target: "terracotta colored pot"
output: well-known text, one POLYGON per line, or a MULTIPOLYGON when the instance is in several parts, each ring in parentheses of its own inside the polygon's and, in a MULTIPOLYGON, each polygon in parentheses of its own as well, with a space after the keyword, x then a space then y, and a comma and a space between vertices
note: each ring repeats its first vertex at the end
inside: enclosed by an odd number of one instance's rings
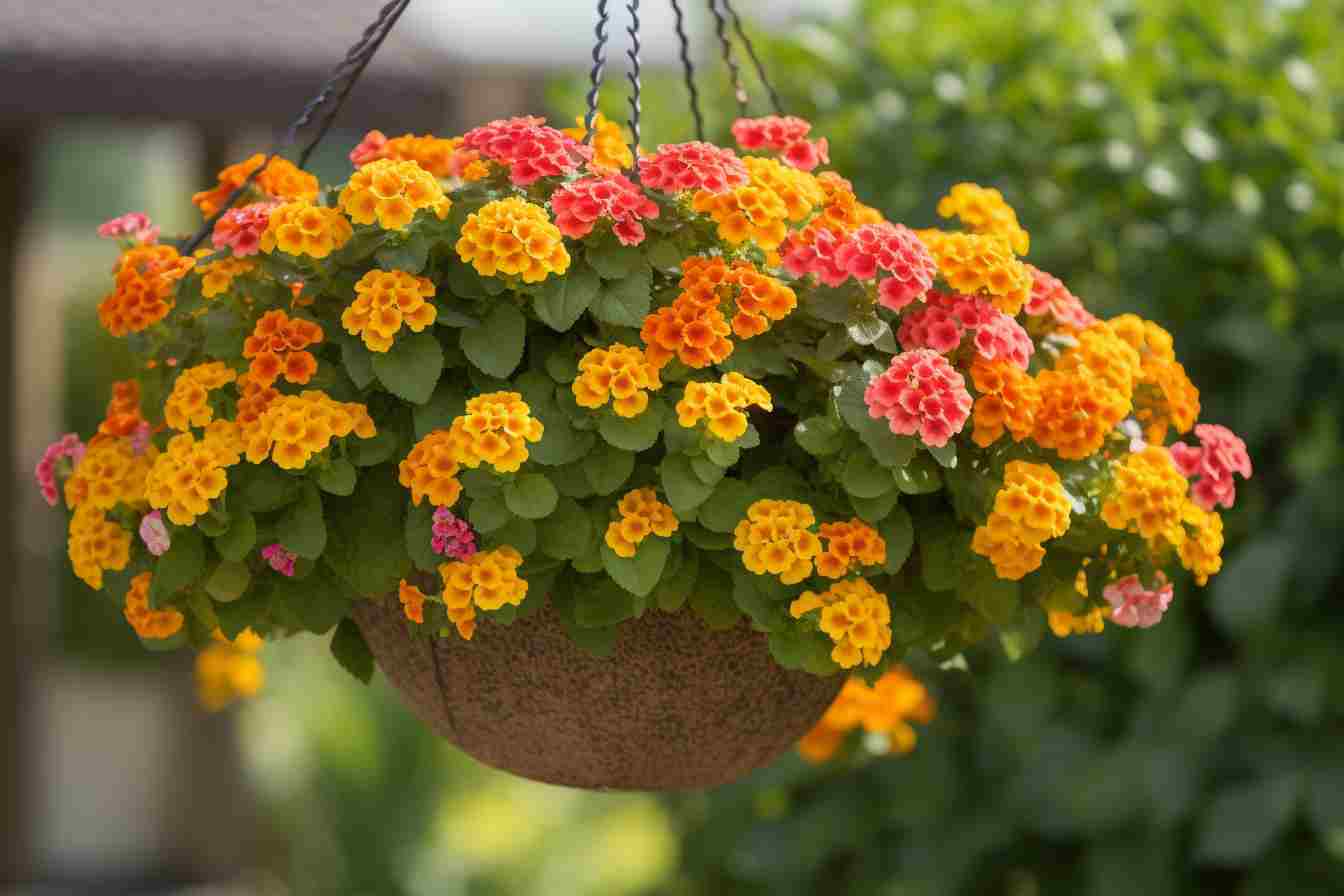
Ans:
POLYGON ((359 601, 353 614, 383 672, 422 721, 479 761, 538 781, 581 788, 659 790, 695 789, 722 785, 771 762, 811 728, 837 694, 845 676, 823 678, 781 668, 770 657, 764 635, 743 624, 726 631, 709 631, 695 614, 651 612, 621 625, 612 657, 596 659, 573 644, 550 606, 507 627, 484 622, 470 642, 453 637, 430 641, 410 635, 395 599, 359 601))

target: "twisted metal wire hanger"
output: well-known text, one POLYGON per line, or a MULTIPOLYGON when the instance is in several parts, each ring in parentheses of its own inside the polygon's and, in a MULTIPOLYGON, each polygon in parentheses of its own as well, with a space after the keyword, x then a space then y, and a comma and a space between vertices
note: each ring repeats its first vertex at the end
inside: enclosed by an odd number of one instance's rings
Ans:
POLYGON ((684 81, 688 91, 690 107, 694 122, 696 139, 703 142, 705 138, 703 115, 700 108, 699 93, 694 80, 694 67, 690 54, 689 39, 685 30, 685 16, 679 0, 670 0, 675 19, 675 32, 679 42, 679 56, 683 69, 684 81))
POLYGON ((783 105, 778 94, 768 78, 763 64, 757 53, 751 40, 746 32, 741 19, 730 0, 721 0, 723 6, 731 17, 733 28, 744 48, 762 85, 767 92, 772 108, 776 115, 785 115, 783 105))

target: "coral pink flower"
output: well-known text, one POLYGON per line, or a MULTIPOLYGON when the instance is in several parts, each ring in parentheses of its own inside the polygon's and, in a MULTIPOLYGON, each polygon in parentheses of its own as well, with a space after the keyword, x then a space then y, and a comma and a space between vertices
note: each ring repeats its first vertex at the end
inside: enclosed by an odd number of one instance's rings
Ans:
POLYGON ((810 171, 818 165, 829 161, 827 141, 823 138, 815 141, 806 140, 806 135, 811 131, 811 123, 795 116, 766 116, 758 118, 738 118, 732 126, 732 133, 739 146, 745 150, 767 149, 779 153, 786 164, 801 170, 810 171))
POLYGON ((828 228, 823 227, 816 230, 813 240, 810 244, 798 243, 795 236, 790 237, 781 259, 782 265, 792 277, 801 278, 809 274, 816 276, 819 282, 831 287, 839 287, 849 278, 849 272, 836 262, 836 250, 840 247, 843 236, 828 228))
POLYGON ((295 573, 296 555, 288 551, 279 543, 273 543, 261 549, 260 553, 274 571, 291 578, 295 573))
POLYGON ((646 235, 641 219, 658 218, 659 208, 639 187, 622 174, 606 176, 586 178, 561 185, 552 196, 551 202, 555 215, 555 223, 564 235, 573 238, 582 238, 590 233, 599 219, 606 218, 613 222, 613 231, 623 245, 636 245, 642 242, 646 235))
POLYGON ((1198 447, 1179 442, 1172 445, 1170 451, 1173 461, 1182 474, 1193 480, 1191 492, 1193 500, 1204 509, 1210 511, 1216 506, 1232 507, 1235 500, 1235 474, 1247 479, 1252 476, 1252 465, 1243 440, 1225 427, 1217 424, 1199 424, 1194 429, 1196 437, 1201 441, 1198 447))
POLYGON ((153 225, 149 217, 142 213, 136 212, 125 214, 105 222, 99 226, 97 232, 100 237, 109 238, 120 238, 127 237, 139 243, 148 244, 156 243, 160 232, 159 228, 153 225))
POLYGON ((216 250, 228 246, 235 256, 248 256, 256 253, 259 249, 260 238, 267 228, 272 211, 281 203, 275 202, 259 202, 228 210, 217 222, 212 234, 212 242, 216 250))
POLYGON ((389 140, 384 133, 378 130, 370 130, 363 139, 349 154, 350 161, 357 168, 361 167, 379 159, 386 157, 386 146, 389 140))
POLYGON ((973 402, 966 388, 964 379, 943 356, 929 349, 920 349, 896 355, 892 360, 889 369, 872 380, 865 391, 864 399, 872 418, 887 418, 892 433, 900 435, 918 435, 928 446, 941 447, 963 428, 971 411, 973 402))
POLYGON ((897 311, 924 295, 932 285, 937 269, 935 262, 925 246, 910 229, 902 225, 884 222, 865 225, 852 232, 835 252, 836 264, 858 280, 873 280, 883 271, 891 275, 878 281, 879 300, 883 306, 897 311))
POLYGON ((148 551, 155 556, 162 556, 170 548, 171 540, 166 526, 163 521, 161 511, 153 510, 142 518, 139 528, 139 534, 148 551))
POLYGON ((50 506, 56 506, 59 501, 59 492, 56 482, 59 462, 63 459, 69 459, 71 469, 79 464, 85 454, 86 446, 75 433, 67 433, 58 440, 50 444, 45 450, 34 471, 35 480, 44 498, 50 506))
POLYGON ((1085 309, 1081 301, 1057 278, 1028 264, 1024 265, 1034 278, 1031 292, 1024 306, 1025 313, 1031 316, 1052 315, 1059 324, 1077 329, 1085 329, 1098 319, 1085 309))
POLYGON ((741 159, 729 149, 698 141, 685 143, 661 145, 655 154, 640 159, 638 163, 641 181, 646 187, 670 194, 674 194, 691 190, 703 190, 713 193, 722 193, 746 184, 750 177, 741 159))
POLYGON ((1025 330, 1011 317, 998 310, 986 299, 968 295, 930 290, 925 297, 926 304, 904 316, 897 335, 903 349, 930 348, 944 355, 959 347, 964 336, 970 333, 976 353, 985 360, 1006 359, 1025 370, 1034 351, 1034 345, 1025 330))
POLYGON ((510 181, 517 186, 526 186, 543 177, 573 174, 593 155, 590 147, 578 142, 561 131, 544 125, 544 119, 536 117, 518 117, 510 119, 496 120, 467 132, 463 137, 462 147, 480 152, 482 157, 508 166, 510 181))
POLYGON ((1111 622, 1124 627, 1150 628, 1158 623, 1173 599, 1173 588, 1164 575, 1159 571, 1154 589, 1145 589, 1137 575, 1130 575, 1106 586, 1102 595, 1111 606, 1111 622))
POLYGON ((464 560, 474 555, 478 551, 475 533, 466 521, 458 517, 448 507, 438 507, 434 512, 432 532, 432 547, 435 553, 456 560, 464 560))

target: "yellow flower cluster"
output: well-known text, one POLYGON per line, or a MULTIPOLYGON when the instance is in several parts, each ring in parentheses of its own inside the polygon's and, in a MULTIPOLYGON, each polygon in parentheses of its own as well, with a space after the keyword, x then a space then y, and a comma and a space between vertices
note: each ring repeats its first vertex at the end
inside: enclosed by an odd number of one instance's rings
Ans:
POLYGON ((442 596, 450 620, 455 623, 459 633, 464 638, 470 640, 474 632, 476 610, 492 611, 507 605, 518 606, 526 596, 529 587, 527 581, 518 576, 517 570, 522 565, 522 557, 513 547, 505 545, 492 550, 479 552, 464 560, 441 564, 438 569, 444 585, 442 596))
POLYGON ((769 411, 773 409, 772 398, 767 390, 754 381, 736 372, 722 375, 719 383, 704 383, 693 381, 687 383, 682 398, 676 406, 679 424, 686 428, 695 427, 703 418, 708 420, 707 428, 710 434, 724 442, 733 442, 742 436, 748 428, 748 420, 742 409, 755 406, 769 411))
POLYGON ((342 313, 341 324, 348 333, 361 336, 366 348, 376 352, 386 352, 392 347, 395 335, 404 324, 414 332, 420 332, 436 321, 437 309, 428 299, 435 295, 435 287, 429 279, 401 271, 384 271, 375 269, 365 273, 355 285, 356 298, 342 313))
POLYGON ((169 519, 176 525, 188 526, 209 510, 210 502, 219 496, 227 486, 226 468, 240 461, 237 444, 229 434, 235 427, 226 423, 198 441, 191 433, 180 434, 170 439, 166 451, 157 457, 150 471, 145 493, 152 507, 166 510, 169 519))
POLYGON ((891 643, 890 610, 886 596, 878 592, 863 578, 838 581, 825 592, 804 591, 790 606, 790 615, 799 619, 811 611, 820 610, 819 627, 835 643, 830 657, 843 668, 853 668, 861 663, 875 666, 891 643))
POLYGON ((998 578, 1017 580, 1039 567, 1045 554, 1042 542, 1063 535, 1069 527, 1070 504, 1057 473, 1048 466, 1021 461, 1010 461, 1006 468, 1004 485, 995 496, 994 507, 985 524, 975 529, 971 550, 991 560, 998 578))
POLYGON ((1033 432, 1036 417, 1041 406, 1041 393, 1037 381, 1011 361, 1003 360, 986 361, 978 358, 971 365, 971 377, 978 395, 974 403, 972 440, 982 447, 987 447, 999 439, 1007 431, 1014 441, 1022 441, 1033 432))
POLYGON ((413 503, 419 505, 423 498, 428 498, 433 506, 453 506, 461 496, 461 485, 457 478, 460 467, 458 462, 453 439, 449 431, 440 429, 431 432, 419 441, 399 466, 399 482, 411 490, 413 503))
POLYGON ((561 232, 550 220, 544 208, 517 196, 491 201, 469 216, 463 227, 455 249, 462 261, 470 263, 481 276, 494 276, 498 273, 520 276, 527 283, 540 282, 553 273, 559 275, 568 271, 570 257, 564 246, 561 232))
POLYGON ((258 654, 263 644, 263 640, 248 627, 231 642, 217 629, 213 635, 214 641, 198 654, 195 663, 195 674, 198 702, 209 711, 218 711, 236 700, 255 696, 264 685, 265 671, 258 654))
POLYGON ((761 157, 746 157, 742 161, 746 165, 750 180, 746 185, 721 193, 698 191, 692 199, 692 207, 696 212, 709 214, 717 224, 720 237, 736 247, 749 239, 768 252, 778 249, 788 235, 788 222, 800 222, 827 200, 826 193, 811 174, 784 165, 775 160, 761 157))
POLYGON ((1098 321, 1077 334, 1077 344, 1066 351, 1059 359, 1054 369, 1061 372, 1073 372, 1084 367, 1098 379, 1122 395, 1128 401, 1133 392, 1135 380, 1140 372, 1140 360, 1138 352, 1107 322, 1098 321))
POLYGON ((354 232, 350 223, 337 209, 318 206, 309 201, 301 200, 280 205, 271 212, 267 227, 260 239, 260 249, 268 254, 277 250, 296 256, 305 255, 318 259, 325 258, 348 242, 354 232))
POLYGON ((87 504, 102 510, 110 510, 119 503, 134 504, 144 500, 146 480, 157 449, 149 445, 143 454, 136 455, 129 439, 106 436, 98 436, 91 440, 85 455, 64 485, 67 507, 74 508, 87 504))
POLYGON ((588 408, 602 407, 611 399, 614 410, 620 417, 636 417, 648 407, 648 391, 660 389, 662 385, 657 367, 649 362, 644 350, 619 343, 604 348, 595 348, 586 353, 579 363, 579 374, 572 385, 572 390, 578 405, 588 408))
POLYGON ((103 511, 91 505, 83 505, 76 508, 71 518, 68 533, 67 552, 75 575, 95 590, 101 589, 103 584, 103 572, 108 570, 117 571, 124 569, 129 560, 131 534, 118 524, 108 519, 103 511))
POLYGON ((379 159, 362 167, 352 175, 338 197, 340 206, 355 223, 365 225, 376 223, 385 230, 403 230, 421 209, 430 209, 441 220, 447 215, 451 202, 434 176, 415 162, 407 160, 379 159))
MULTIPOLYGON (((627 142, 622 127, 616 122, 609 120, 599 110, 594 119, 594 132, 591 144, 593 155, 590 167, 596 170, 613 174, 632 167, 634 163, 634 156, 627 142)), ((577 127, 562 129, 566 135, 582 143, 587 135, 583 116, 576 116, 577 127)))
POLYGON ((798 748, 804 759, 816 763, 827 761, 837 752, 850 731, 862 727, 866 732, 887 736, 887 752, 905 754, 914 749, 917 739, 916 733, 910 722, 926 724, 932 721, 936 713, 936 703, 924 685, 903 665, 898 665, 884 673, 872 687, 858 677, 849 677, 838 696, 812 730, 799 741, 798 748))
POLYGON ((262 463, 269 455, 281 469, 302 469, 314 455, 326 449, 333 438, 347 437, 353 432, 358 438, 367 439, 376 436, 376 428, 364 404, 337 402, 320 390, 306 390, 298 395, 281 396, 269 404, 256 423, 249 425, 244 433, 247 459, 252 463, 262 463))
POLYGON ((209 403, 209 393, 237 380, 237 373, 221 361, 200 364, 182 371, 177 378, 164 406, 164 418, 168 425, 175 430, 185 431, 193 427, 204 427, 214 419, 214 412, 209 403))
POLYGON ((668 537, 678 529, 679 524, 670 506, 660 502, 653 488, 641 488, 629 492, 619 501, 618 508, 621 519, 610 523, 605 535, 606 544, 620 557, 628 558, 634 556, 638 546, 650 533, 662 537, 668 537))
POLYGON ((1101 633, 1104 629, 1106 620, 1110 614, 1110 607, 1096 607, 1086 612, 1080 613, 1052 610, 1047 613, 1048 625, 1055 636, 1063 638, 1072 635, 1101 633))
POLYGON ((743 563, 749 571, 759 575, 777 575, 783 584, 794 585, 812 575, 814 560, 822 549, 820 539, 810 529, 816 522, 812 507, 796 501, 764 499, 755 502, 748 508, 747 518, 738 523, 734 531, 734 548, 743 554, 743 563))
POLYGON ((466 413, 453 421, 450 432, 456 460, 467 467, 476 468, 483 462, 490 464, 498 473, 516 472, 528 458, 527 442, 538 442, 544 433, 543 424, 531 416, 530 408, 519 393, 502 391, 475 396, 466 403, 466 413))
MULTIPOLYGON (((207 299, 216 297, 228 291, 235 277, 252 272, 257 267, 253 260, 233 257, 227 257, 197 268, 202 277, 202 294, 207 299)), ((207 254, 209 250, 201 250, 207 254)))
POLYGON ((1101 517, 1108 526, 1118 530, 1136 532, 1151 543, 1157 543, 1160 538, 1172 545, 1181 545, 1185 536, 1182 523, 1188 490, 1188 481, 1175 466, 1166 447, 1150 446, 1143 451, 1129 454, 1114 469, 1114 491, 1101 507, 1101 517))
POLYGON ((153 575, 149 572, 144 572, 134 577, 125 596, 124 609, 124 616, 139 637, 145 639, 162 639, 170 637, 180 631, 185 621, 182 613, 172 607, 156 610, 150 608, 148 598, 153 575))
POLYGON ((833 579, 841 578, 858 567, 880 565, 886 562, 886 542, 871 526, 856 518, 849 521, 823 524, 818 531, 825 548, 815 559, 816 570, 819 575, 833 579))
POLYGON ((1198 391, 1175 356, 1172 338, 1168 332, 1154 322, 1144 320, 1133 314, 1126 314, 1108 321, 1114 333, 1137 351, 1140 365, 1133 400, 1135 417, 1144 426, 1147 439, 1155 443, 1163 443, 1169 425, 1184 435, 1194 426, 1200 412, 1200 400, 1198 391))
POLYGON ((1184 539, 1177 545, 1178 555, 1183 566, 1192 573, 1200 586, 1207 584, 1208 578, 1218 572, 1222 567, 1221 552, 1224 543, 1223 520, 1217 512, 1204 510, 1193 502, 1187 500, 1182 510, 1182 519, 1186 530, 1184 539))
POLYGON ((1009 315, 1016 315, 1029 297, 1033 280, 1029 270, 1014 254, 1008 241, 1000 236, 982 234, 919 229, 916 233, 932 255, 940 273, 953 289, 965 293, 986 292, 996 308, 1009 315))
POLYGON ((997 189, 983 187, 974 183, 964 182, 953 186, 948 194, 938 202, 937 211, 941 217, 957 217, 965 227, 976 233, 1002 237, 1016 254, 1025 255, 1029 249, 1029 234, 1020 224, 1014 209, 1006 203, 1001 192, 997 189))

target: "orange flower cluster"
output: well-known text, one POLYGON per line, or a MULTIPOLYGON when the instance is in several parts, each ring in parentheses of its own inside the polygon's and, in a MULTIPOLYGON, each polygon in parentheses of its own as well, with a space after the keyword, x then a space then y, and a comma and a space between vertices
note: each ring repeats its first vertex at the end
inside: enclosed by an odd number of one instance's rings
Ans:
POLYGON ((891 643, 890 608, 886 596, 876 591, 865 578, 838 581, 824 592, 805 591, 789 606, 792 618, 801 618, 807 613, 820 610, 819 627, 835 643, 830 657, 843 668, 852 668, 860 664, 876 665, 891 643))
POLYGON ((660 369, 674 356, 690 367, 699 368, 722 362, 732 353, 733 345, 727 337, 731 331, 728 321, 715 304, 703 304, 687 293, 681 293, 671 305, 660 308, 646 316, 641 329, 641 340, 645 343, 649 360, 660 369))
POLYGON ((559 275, 568 271, 570 257, 564 246, 561 231, 551 221, 544 208, 514 196, 489 202, 467 217, 455 248, 462 261, 470 263, 481 276, 501 274, 521 277, 525 283, 540 282, 553 273, 559 275))
POLYGON ((107 405, 104 420, 100 423, 98 431, 100 435, 115 436, 130 436, 137 432, 145 422, 140 409, 140 383, 136 380, 115 381, 112 385, 112 397, 107 405))
POLYGON ((571 387, 577 403, 584 408, 600 408, 611 400, 614 411, 621 417, 630 418, 643 413, 649 402, 648 391, 660 389, 662 385, 657 367, 650 362, 644 350, 615 342, 606 348, 595 348, 586 353, 579 363, 579 374, 571 387))
POLYGON ((269 254, 276 250, 296 256, 305 255, 321 260, 346 244, 354 234, 350 222, 339 210, 315 205, 309 200, 292 202, 279 206, 272 211, 266 229, 261 236, 259 245, 262 251, 269 254))
POLYGON ((825 203, 827 197, 814 176, 784 165, 775 160, 759 157, 742 158, 750 178, 747 184, 725 192, 715 193, 703 190, 697 192, 691 201, 694 211, 710 215, 717 224, 720 238, 735 246, 751 239, 765 251, 773 251, 783 243, 788 234, 788 222, 801 222, 817 207, 825 203))
POLYGON ((429 209, 441 220, 447 215, 451 203, 435 176, 413 161, 379 159, 362 167, 352 175, 339 196, 339 204, 354 223, 365 225, 378 224, 382 229, 401 230, 411 223, 418 210, 429 209))
POLYGON ((398 595, 404 616, 410 621, 420 625, 424 624, 424 607, 428 596, 417 586, 403 579, 399 581, 398 595))
POLYGON ((238 377, 235 371, 222 362, 215 361, 197 365, 182 371, 177 378, 164 406, 164 418, 169 427, 183 432, 193 427, 204 427, 214 419, 214 412, 209 402, 209 393, 235 381, 238 377))
POLYGON ((113 290, 101 301, 97 309, 100 323, 111 335, 119 337, 146 329, 164 318, 173 306, 176 284, 196 264, 194 259, 181 256, 170 244, 137 245, 122 254, 115 269, 113 290))
POLYGON ((473 397, 466 404, 466 413, 454 420, 449 432, 453 443, 456 460, 467 467, 476 468, 483 462, 490 464, 499 473, 516 472, 529 455, 526 443, 540 441, 544 430, 543 424, 531 416, 530 408, 519 393, 501 391, 473 397))
POLYGON ((743 554, 743 562, 748 570, 759 575, 777 575, 785 585, 798 584, 813 573, 814 560, 822 549, 820 540, 810 529, 816 522, 812 507, 800 502, 768 499, 754 502, 748 509, 747 518, 738 523, 734 531, 734 548, 743 554))
POLYGON ((716 307, 723 302, 734 302, 736 310, 731 322, 733 331, 739 338, 746 339, 766 332, 772 323, 781 320, 793 311, 798 303, 795 292, 777 279, 763 273, 753 264, 744 260, 736 261, 730 267, 722 258, 693 256, 683 261, 680 285, 684 295, 690 295, 699 305, 716 307))
POLYGON ((238 397, 236 406, 234 420, 241 431, 247 431, 257 423, 265 411, 280 394, 277 389, 257 383, 249 373, 243 373, 236 382, 238 397))
POLYGON ((975 388, 979 394, 974 403, 972 440, 982 447, 987 447, 999 439, 1007 430, 1015 441, 1021 441, 1033 432, 1035 419, 1041 406, 1041 393, 1037 382, 1017 365, 1007 360, 988 361, 978 358, 973 363, 970 371, 975 388))
POLYGON ((101 510, 110 510, 119 503, 131 505, 144 501, 146 480, 155 453, 152 447, 137 455, 129 438, 99 435, 91 440, 84 456, 75 467, 64 488, 67 507, 74 508, 88 505, 101 510))
POLYGON ((858 677, 849 677, 838 696, 812 730, 799 741, 798 749, 803 758, 814 763, 825 762, 836 753, 850 732, 860 727, 869 734, 886 735, 887 752, 906 754, 913 750, 918 737, 910 722, 929 724, 936 714, 936 703, 924 685, 903 665, 897 665, 883 674, 872 687, 858 677))
POLYGON ((1154 445, 1140 452, 1130 454, 1114 468, 1114 491, 1102 505, 1101 516, 1108 526, 1118 530, 1136 532, 1151 543, 1158 543, 1160 538, 1173 545, 1180 545, 1186 536, 1182 525, 1189 484, 1172 461, 1166 448, 1154 445))
POLYGON ((1192 501, 1186 501, 1182 511, 1182 520, 1185 530, 1185 536, 1177 545, 1178 556, 1182 565, 1193 574, 1199 586, 1207 584, 1208 578, 1218 572, 1222 567, 1221 552, 1224 544, 1223 521, 1217 512, 1204 510, 1192 501))
POLYGON ((1107 323, 1099 321, 1076 334, 1077 344, 1062 354, 1055 366, 1055 370, 1068 373, 1083 368, 1123 397, 1128 404, 1133 392, 1135 381, 1140 372, 1140 360, 1138 352, 1107 323))
POLYGON ((320 185, 314 176, 301 170, 285 159, 273 156, 268 163, 265 154, 258 153, 243 162, 226 167, 217 176, 218 183, 215 188, 193 194, 192 201, 206 217, 212 216, 223 207, 224 202, 246 179, 254 171, 266 163, 266 168, 253 180, 253 187, 267 197, 289 200, 316 200, 320 185))
POLYGON ((513 547, 505 545, 489 551, 481 551, 464 560, 441 564, 438 569, 444 585, 442 596, 450 620, 454 622, 461 637, 470 640, 474 632, 476 610, 493 611, 507 604, 518 606, 526 596, 529 584, 516 573, 522 562, 522 557, 513 547))
POLYGON ((375 352, 387 352, 393 345, 395 336, 404 324, 417 334, 435 322, 438 310, 428 299, 435 295, 435 287, 429 279, 401 271, 384 271, 375 269, 369 271, 355 284, 356 298, 342 314, 341 324, 349 334, 361 336, 366 347, 375 352))
POLYGON ((218 628, 213 634, 213 642, 198 654, 195 663, 195 674, 198 702, 209 711, 218 711, 236 700, 251 697, 259 692, 265 681, 265 671, 258 654, 263 644, 262 639, 249 628, 239 633, 233 641, 229 641, 218 628))
POLYGON ((240 461, 236 437, 236 427, 226 422, 225 426, 215 428, 198 441, 191 433, 181 433, 169 441, 166 451, 155 459, 146 484, 146 495, 151 507, 166 510, 168 518, 176 525, 191 526, 199 516, 209 512, 211 502, 223 492, 228 482, 226 469, 240 461))
POLYGON ((96 591, 102 588, 104 570, 118 571, 124 569, 130 558, 131 533, 108 518, 104 512, 91 504, 77 506, 69 522, 67 552, 75 575, 96 591))
POLYGON ((460 468, 453 438, 449 431, 440 429, 432 431, 419 441, 399 466, 399 482, 411 490, 413 503, 418 506, 423 498, 427 498, 434 507, 446 507, 454 505, 461 495, 461 485, 457 478, 460 468))
POLYGON ((1085 367, 1072 370, 1045 370, 1036 377, 1041 397, 1041 406, 1036 416, 1032 438, 1042 447, 1053 450, 1064 460, 1081 460, 1099 451, 1108 437, 1132 409, 1128 395, 1119 391, 1085 367))
POLYGON ((770 411, 773 407, 772 399, 768 391, 754 381, 736 372, 722 375, 719 383, 688 382, 685 387, 683 397, 676 405, 679 425, 686 428, 695 427, 703 418, 708 420, 707 429, 710 434, 725 442, 734 442, 748 430, 748 419, 742 409, 754 406, 770 411))
POLYGON ((1189 432, 1197 420, 1200 409, 1199 392, 1187 375, 1183 366, 1176 360, 1172 338, 1168 332, 1154 322, 1144 320, 1133 314, 1124 314, 1108 322, 1115 334, 1138 352, 1140 365, 1133 400, 1135 417, 1144 427, 1149 442, 1163 443, 1169 426, 1183 434, 1189 432))
POLYGON ((243 357, 251 361, 248 372, 250 382, 261 388, 269 387, 282 377, 289 382, 301 385, 308 383, 317 370, 317 358, 306 348, 323 341, 324 335, 322 328, 314 322, 300 318, 292 318, 282 309, 267 311, 257 322, 251 335, 246 338, 243 348, 243 357))
POLYGON ((825 548, 815 559, 817 573, 827 578, 838 579, 863 566, 881 565, 886 562, 886 542, 871 526, 856 518, 846 522, 827 523, 820 526, 819 534, 825 548))
POLYGON ((461 149, 462 137, 447 139, 427 134, 419 136, 408 134, 389 139, 379 131, 371 131, 351 155, 352 160, 358 168, 380 159, 414 162, 439 179, 457 177, 464 181, 478 180, 488 174, 488 166, 480 161, 478 151, 461 149))
POLYGON ((1013 460, 1006 467, 1004 484, 995 496, 994 507, 986 523, 975 530, 971 546, 973 551, 989 559, 1000 579, 1017 580, 1039 567, 1045 554, 1042 542, 1063 535, 1069 527, 1070 503, 1057 473, 1048 466, 1013 460))
POLYGON ((1031 273, 1013 253, 1010 245, 1004 238, 992 235, 919 229, 916 234, 929 250, 942 276, 954 290, 964 293, 986 292, 997 309, 1011 316, 1019 312, 1030 294, 1033 281, 1031 273))
POLYGON ((182 613, 173 608, 155 610, 150 608, 148 599, 152 576, 151 572, 143 572, 133 578, 125 597, 124 616, 139 637, 145 639, 162 639, 170 637, 180 631, 185 621, 182 613))
POLYGON ((362 440, 376 436, 376 428, 364 405, 352 402, 337 402, 320 390, 306 390, 298 395, 282 396, 272 401, 257 421, 243 430, 247 459, 252 463, 261 463, 269 456, 282 469, 302 469, 314 455, 326 449, 333 438, 342 438, 353 434, 362 440))
POLYGON ((823 171, 814 176, 825 197, 819 215, 808 223, 808 227, 821 226, 828 228, 838 234, 846 234, 864 225, 880 223, 883 219, 882 214, 876 209, 859 202, 850 182, 835 171, 823 171))
POLYGON ((214 298, 226 292, 231 288, 233 280, 238 276, 249 273, 257 268, 254 261, 230 256, 201 266, 197 268, 202 278, 202 294, 206 299, 214 298))
MULTIPOLYGON (((614 174, 634 166, 634 155, 619 124, 608 119, 599 111, 594 118, 594 134, 591 143, 593 154, 589 167, 600 172, 614 174)), ((562 133, 582 143, 587 135, 583 116, 576 116, 577 127, 564 129, 562 133)))
POLYGON ((629 492, 622 497, 618 505, 620 520, 610 522, 605 534, 605 542, 619 557, 629 558, 636 554, 638 545, 651 534, 662 537, 668 537, 679 528, 679 523, 670 506, 659 501, 655 490, 651 488, 641 488, 629 492))
POLYGON ((937 211, 940 216, 948 218, 957 217, 963 225, 974 233, 1000 237, 1005 240, 1015 254, 1024 255, 1029 251, 1029 234, 1021 227, 1014 209, 1006 203, 1001 192, 997 189, 983 187, 974 183, 965 182, 954 185, 949 193, 938 202, 937 211))

